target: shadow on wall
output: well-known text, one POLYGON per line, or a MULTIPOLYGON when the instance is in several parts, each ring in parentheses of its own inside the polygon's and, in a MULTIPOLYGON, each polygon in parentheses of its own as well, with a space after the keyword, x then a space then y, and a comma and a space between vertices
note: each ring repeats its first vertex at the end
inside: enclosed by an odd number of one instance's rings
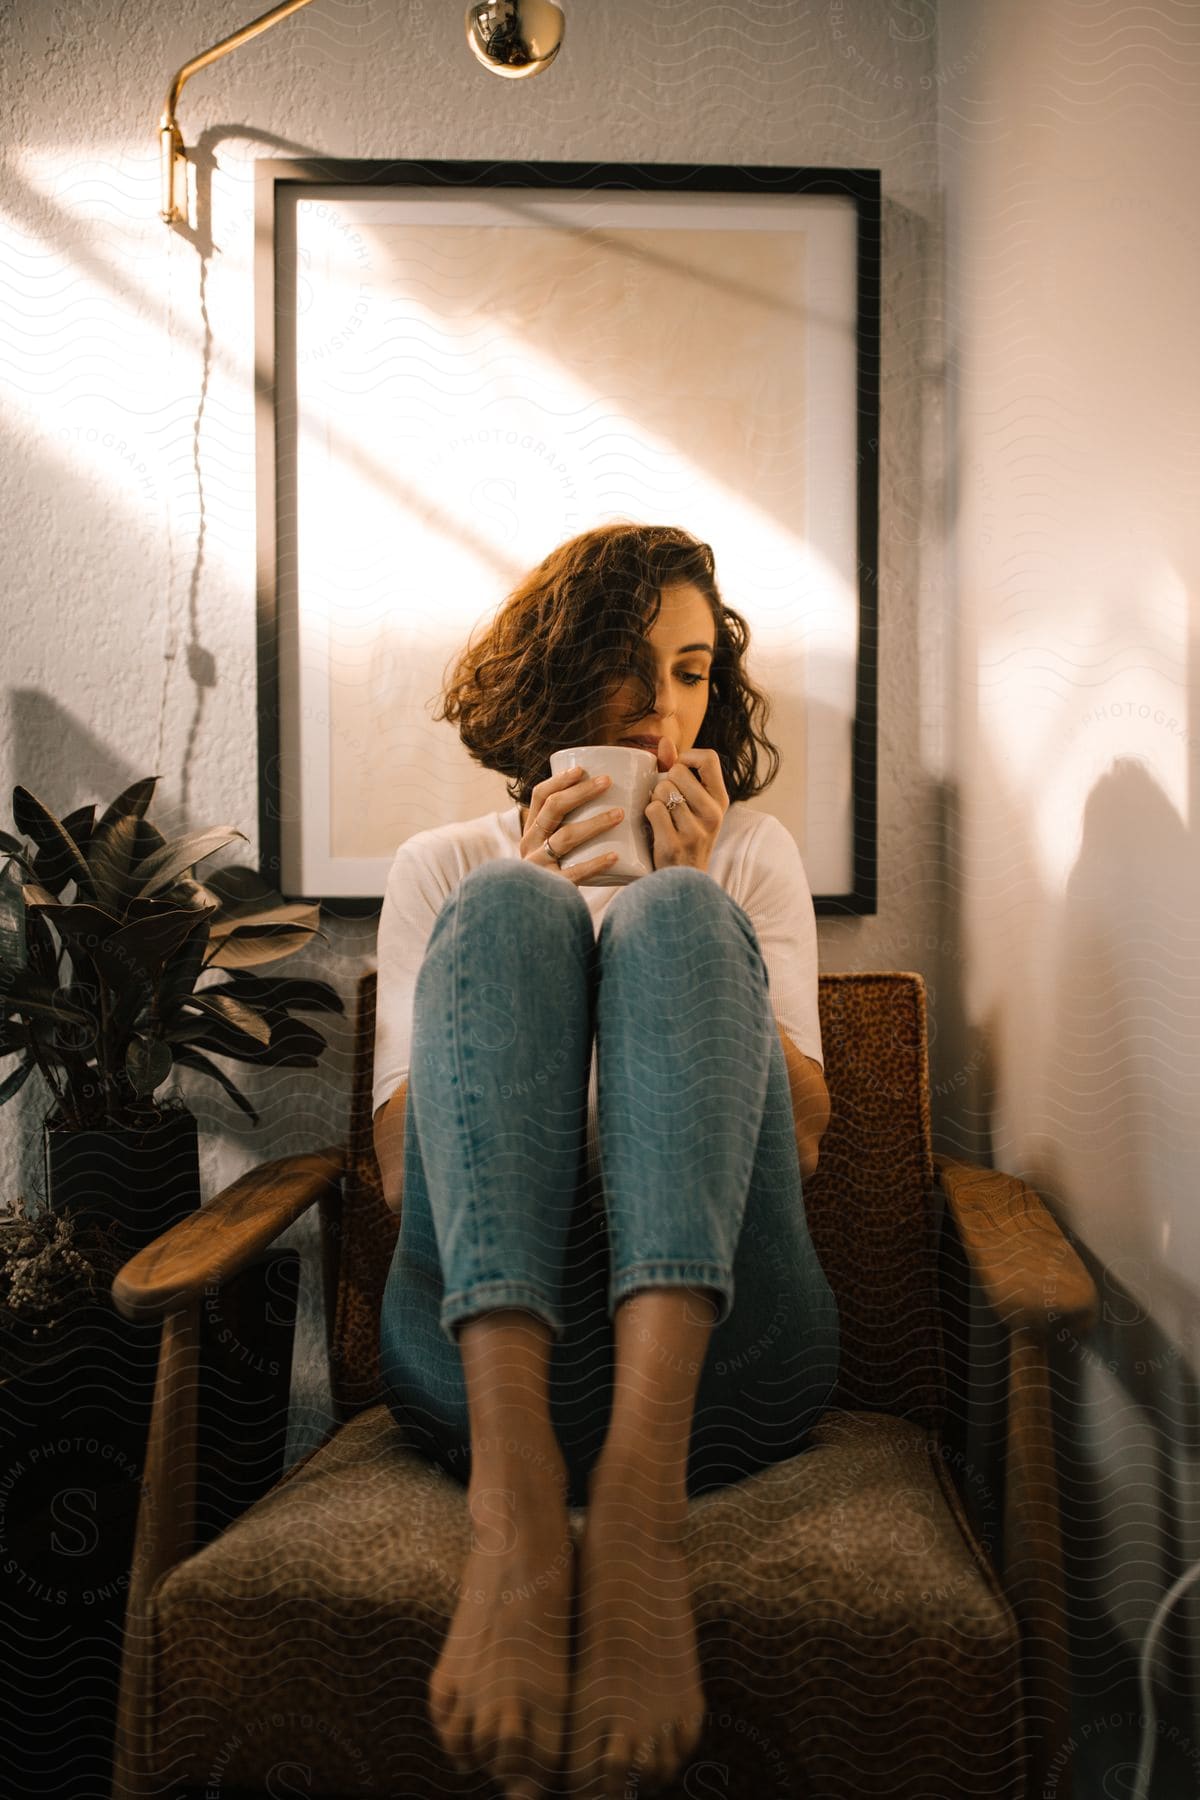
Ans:
MULTIPOLYGON (((1187 825, 1142 761, 1123 756, 1096 782, 1085 804, 1079 850, 1056 910, 1035 862, 1027 823, 1014 813, 986 863, 991 874, 997 920, 1007 912, 1044 937, 1011 956, 984 1026, 971 1026, 963 1011, 961 906, 942 932, 942 982, 931 1046, 935 1147, 1018 1175, 1036 1189, 1077 1249, 1102 1297, 1100 1320, 1085 1342, 1061 1325, 1050 1341, 1073 1673, 1072 1709, 1079 1794, 1132 1791, 1145 1719, 1138 1684, 1138 1659, 1158 1600, 1199 1554, 1194 1474, 1200 1455, 1196 1340, 1200 1226, 1195 1203, 1195 1170, 1200 1164, 1200 1043, 1189 953, 1200 913, 1200 878, 1187 825), (1044 1147, 1019 1160, 995 1126, 1003 1097, 1003 1115, 1044 1147), (1082 1228, 1105 1246, 1107 1260, 1079 1239, 1082 1228), (1037 991, 1038 968, 1053 970, 1053 983, 1037 991)), ((1200 1641, 1200 1600, 1193 1590, 1176 1602, 1157 1640, 1152 1794, 1166 1800, 1200 1793, 1200 1748, 1194 1724, 1198 1674, 1191 1646, 1200 1641)), ((995 1424, 1004 1377, 1003 1345, 976 1294, 970 1333, 974 1403, 969 1448, 998 1494, 1004 1485, 995 1424)), ((961 866, 952 799, 944 839, 950 872, 961 866)), ((981 735, 979 792, 1001 792, 981 735)), ((957 903, 964 884, 951 881, 948 898, 957 903)), ((997 969, 1003 946, 984 959, 997 969)))
MULTIPOLYGON (((1078 1604, 1077 1700, 1083 1770, 1111 1783, 1114 1771, 1136 1767, 1143 1717, 1136 1665, 1158 1598, 1199 1554, 1194 1476, 1200 1444, 1196 1342, 1200 1229, 1194 1175, 1200 1159, 1200 1036, 1189 957, 1200 912, 1200 874, 1188 825, 1141 760, 1122 756, 1093 787, 1084 809, 1081 847, 1064 892, 1047 1068, 1061 1076, 1063 1130, 1029 1178, 1045 1194, 1087 1196, 1088 1222, 1110 1247, 1104 1264, 1080 1245, 1101 1294, 1100 1321, 1085 1344, 1060 1327, 1055 1342, 1064 1443, 1077 1447, 1081 1482, 1069 1492, 1068 1579, 1078 1604)), ((1154 1670, 1157 1719, 1153 1794, 1200 1793, 1200 1750, 1195 1731, 1200 1600, 1194 1591, 1179 1599, 1161 1628, 1154 1670)))

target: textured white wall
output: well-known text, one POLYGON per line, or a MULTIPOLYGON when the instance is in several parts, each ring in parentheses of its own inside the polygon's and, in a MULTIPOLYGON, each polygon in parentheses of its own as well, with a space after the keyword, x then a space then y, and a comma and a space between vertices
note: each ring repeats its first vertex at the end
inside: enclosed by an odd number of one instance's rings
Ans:
MULTIPOLYGON (((947 633, 939 575, 944 396, 937 108, 964 76, 938 60, 932 6, 747 0, 698 8, 686 0, 568 0, 567 42, 555 68, 533 81, 507 84, 482 72, 466 51, 459 0, 321 0, 190 82, 180 107, 186 142, 198 152, 205 227, 197 244, 160 223, 157 120, 173 69, 262 10, 247 0, 21 1, 0 13, 8 144, 0 202, 1 507, 7 525, 5 703, 0 716, 0 786, 25 785, 60 815, 91 799, 105 804, 136 776, 162 775, 150 816, 167 834, 227 821, 248 837, 215 862, 257 858, 252 236, 253 162, 262 155, 629 160, 881 167, 884 193, 879 916, 820 924, 823 968, 915 968, 930 980, 939 1132, 959 1144, 961 964, 943 932, 941 783, 947 771, 947 633)), ((340 1139, 346 1120, 349 1022, 317 1020, 331 1040, 320 1070, 250 1080, 241 1064, 227 1066, 264 1115, 257 1130, 203 1077, 184 1076, 183 1091, 200 1120, 207 1195, 262 1159, 340 1139)), ((291 1455, 323 1433, 324 1369, 312 1222, 289 1235, 307 1254, 291 1455)), ((328 939, 285 967, 329 978, 347 998, 373 954, 375 922, 327 922, 328 939)), ((40 1195, 42 1097, 32 1082, 0 1116, 8 1183, 40 1195)))
MULTIPOLYGON (((956 794, 947 822, 944 874, 963 960, 962 999, 971 1028, 989 1048, 989 1073, 975 1100, 997 1166, 1025 1175, 1074 1231, 1097 1270, 1103 1317, 1085 1344, 1062 1330, 1057 1346, 1072 1443, 1068 1536, 1093 1598, 1132 1646, 1140 1644, 1178 1558, 1200 1558, 1200 1512, 1194 1432, 1200 1229, 1195 1180, 1200 1159, 1200 861, 1197 850, 1197 607, 1200 602, 1200 346, 1200 231, 1194 193, 1200 158, 1200 17, 1194 7, 970 0, 943 8, 942 56, 982 52, 942 120, 948 199, 948 393, 958 478, 947 567, 958 606, 950 714, 956 794)), ((1107 1704, 1083 1719, 1100 1766, 1114 1768, 1129 1748, 1132 1714, 1113 1725, 1112 1660, 1091 1654, 1107 1704)), ((1197 1791, 1200 1717, 1180 1755, 1187 1785, 1152 1792, 1197 1791)), ((1190 1600, 1171 1619, 1177 1643, 1190 1615, 1193 1643, 1200 1637, 1200 1605, 1190 1600)))

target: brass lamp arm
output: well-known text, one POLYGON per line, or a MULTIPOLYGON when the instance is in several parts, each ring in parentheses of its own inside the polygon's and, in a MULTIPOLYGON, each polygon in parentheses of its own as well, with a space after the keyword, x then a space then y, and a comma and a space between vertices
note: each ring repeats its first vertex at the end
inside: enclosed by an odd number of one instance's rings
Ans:
POLYGON ((169 224, 180 221, 185 215, 178 201, 178 181, 185 165, 185 149, 176 119, 176 109, 182 88, 191 75, 235 49, 307 4, 311 0, 285 0, 281 4, 183 65, 175 74, 170 84, 159 128, 162 170, 162 219, 169 224))

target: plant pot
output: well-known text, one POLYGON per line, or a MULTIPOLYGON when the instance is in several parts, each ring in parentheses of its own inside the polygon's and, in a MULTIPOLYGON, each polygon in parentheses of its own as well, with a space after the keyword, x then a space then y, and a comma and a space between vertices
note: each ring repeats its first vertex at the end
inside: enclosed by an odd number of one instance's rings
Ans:
POLYGON ((105 1225, 115 1220, 119 1244, 130 1257, 200 1206, 200 1193, 197 1121, 186 1107, 164 1112, 149 1129, 107 1128, 76 1130, 44 1123, 47 1204, 53 1213, 71 1215, 79 1225, 105 1225))
POLYGON ((98 1300, 83 1299, 70 1305, 49 1334, 34 1342, 9 1343, 0 1388, 0 1595, 9 1624, 0 1658, 0 1729, 11 1763, 2 1791, 13 1796, 106 1794, 107 1747, 115 1714, 116 1658, 127 1597, 144 1454, 127 1414, 129 1346, 112 1355, 113 1337, 125 1324, 111 1308, 106 1318, 98 1300), (95 1398, 112 1396, 113 1428, 108 1430, 95 1398))
MULTIPOLYGON (((78 1227, 115 1225, 115 1246, 125 1261, 200 1207, 197 1122, 185 1107, 165 1112, 149 1129, 72 1129, 44 1124, 47 1202, 52 1213, 70 1215, 78 1227)), ((160 1322, 131 1322, 118 1313, 108 1290, 78 1304, 64 1330, 64 1342, 77 1337, 90 1347, 90 1377, 78 1386, 76 1401, 80 1417, 105 1440, 140 1466, 144 1459, 161 1336, 160 1322)))

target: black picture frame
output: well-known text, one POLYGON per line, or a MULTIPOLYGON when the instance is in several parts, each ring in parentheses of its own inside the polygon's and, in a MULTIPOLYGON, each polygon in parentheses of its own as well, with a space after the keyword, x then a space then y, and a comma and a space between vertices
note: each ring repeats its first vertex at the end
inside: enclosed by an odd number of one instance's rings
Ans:
POLYGON ((533 191, 618 189, 662 194, 840 195, 855 208, 855 524, 858 619, 849 748, 850 883, 837 893, 812 891, 817 916, 871 915, 877 910, 877 747, 881 265, 881 180, 879 170, 727 165, 312 159, 263 159, 255 165, 255 300, 259 826, 261 872, 290 900, 319 901, 328 916, 367 918, 378 912, 381 897, 288 892, 282 824, 300 817, 299 759, 285 734, 281 672, 288 646, 283 592, 289 565, 281 540, 295 495, 294 450, 279 412, 280 373, 295 356, 295 294, 280 291, 280 229, 284 197, 302 188, 373 189, 420 186, 451 190, 523 187, 533 191))

